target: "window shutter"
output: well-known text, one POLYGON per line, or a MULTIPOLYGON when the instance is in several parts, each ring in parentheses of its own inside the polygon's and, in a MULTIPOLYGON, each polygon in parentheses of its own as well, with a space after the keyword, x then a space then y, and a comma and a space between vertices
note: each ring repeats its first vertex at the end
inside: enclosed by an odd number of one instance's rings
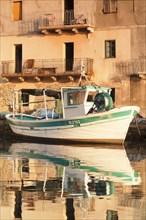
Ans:
POLYGON ((13 2, 13 21, 23 20, 22 19, 22 1, 16 1, 18 2, 13 2))
POLYGON ((112 12, 116 12, 117 10, 117 0, 111 0, 110 3, 110 11, 112 12))
POLYGON ((108 0, 104 0, 103 3, 103 12, 105 13, 109 13, 110 11, 110 1, 108 0))

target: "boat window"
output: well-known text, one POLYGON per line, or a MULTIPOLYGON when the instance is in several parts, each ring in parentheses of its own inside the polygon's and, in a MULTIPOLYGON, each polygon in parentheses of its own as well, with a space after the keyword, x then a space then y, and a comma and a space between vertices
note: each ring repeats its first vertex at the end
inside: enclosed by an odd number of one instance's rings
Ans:
POLYGON ((93 102, 96 94, 98 93, 96 92, 90 92, 88 93, 87 102, 93 102))
POLYGON ((68 96, 68 105, 76 105, 80 104, 80 96, 79 92, 75 92, 73 93, 69 93, 68 96))
POLYGON ((83 103, 85 95, 85 92, 70 92, 72 93, 68 93, 68 105, 78 105, 83 103))

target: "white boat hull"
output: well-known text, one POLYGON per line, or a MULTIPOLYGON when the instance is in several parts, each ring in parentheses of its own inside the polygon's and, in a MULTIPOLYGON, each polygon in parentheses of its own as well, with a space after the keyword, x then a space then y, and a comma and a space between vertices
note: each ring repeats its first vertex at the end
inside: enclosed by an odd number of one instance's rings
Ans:
MULTIPOLYGON (((82 121, 83 117, 72 119, 56 119, 62 124, 64 120, 68 122, 68 126, 57 126, 49 127, 48 124, 54 120, 49 120, 43 123, 43 126, 33 126, 33 130, 31 126, 27 121, 27 126, 22 126, 23 124, 19 122, 20 120, 10 119, 8 115, 7 118, 12 129, 14 133, 27 136, 44 138, 59 139, 64 140, 79 141, 86 142, 107 143, 111 143, 122 144, 125 140, 130 123, 134 117, 134 111, 136 115, 139 111, 139 108, 134 106, 129 106, 111 110, 111 111, 104 113, 99 113, 98 116, 100 119, 89 122, 83 124, 81 123, 78 127, 78 121, 82 121), (129 111, 129 113, 124 115, 120 116, 124 111, 129 111), (114 117, 114 114, 119 114, 118 117, 114 117), (101 118, 106 116, 108 118, 103 120, 104 119, 101 118)), ((89 115, 90 116, 84 116, 85 120, 86 119, 94 117, 94 113, 93 116, 89 115)), ((40 124, 41 122, 43 120, 40 120, 40 124)))
POLYGON ((80 127, 63 129, 59 129, 57 128, 52 130, 50 129, 46 130, 43 128, 42 130, 41 128, 37 130, 24 129, 23 127, 11 126, 12 129, 14 133, 23 135, 28 136, 45 138, 62 139, 71 140, 86 141, 90 141, 102 143, 104 142, 111 143, 122 143, 126 136, 128 127, 127 124, 130 118, 126 118, 122 120, 122 128, 121 125, 121 121, 119 120, 115 121, 111 121, 107 123, 102 123, 104 124, 99 123, 88 126, 82 127, 82 130, 80 127))

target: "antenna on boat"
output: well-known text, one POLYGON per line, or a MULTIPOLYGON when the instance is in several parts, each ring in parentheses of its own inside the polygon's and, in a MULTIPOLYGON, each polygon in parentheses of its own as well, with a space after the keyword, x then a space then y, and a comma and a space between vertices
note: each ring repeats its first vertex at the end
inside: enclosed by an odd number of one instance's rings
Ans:
POLYGON ((13 91, 12 96, 12 103, 13 115, 13 119, 15 115, 15 93, 13 91))
POLYGON ((47 114, 47 110, 46 97, 45 88, 43 91, 44 103, 45 111, 46 121, 48 119, 47 114))
POLYGON ((85 66, 83 62, 83 58, 81 61, 81 75, 79 81, 79 85, 81 85, 82 78, 85 78, 89 85, 91 86, 91 84, 89 80, 88 79, 87 75, 85 73, 85 66))

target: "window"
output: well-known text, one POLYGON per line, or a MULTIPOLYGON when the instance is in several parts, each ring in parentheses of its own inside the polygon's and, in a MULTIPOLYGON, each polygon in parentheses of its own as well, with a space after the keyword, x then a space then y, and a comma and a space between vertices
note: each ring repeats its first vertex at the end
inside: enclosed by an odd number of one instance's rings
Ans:
POLYGON ((90 92, 88 93, 87 102, 94 102, 94 99, 97 93, 98 92, 90 92))
POLYGON ((13 4, 13 21, 17 21, 22 20, 22 1, 14 1, 13 4))
POLYGON ((115 102, 115 88, 112 88, 111 90, 111 94, 110 94, 112 98, 113 102, 115 102))
POLYGON ((68 103, 66 104, 71 105, 79 105, 83 103, 84 101, 85 96, 85 92, 83 91, 81 92, 74 92, 68 93, 68 103))
POLYGON ((103 13, 116 13, 117 11, 117 0, 103 0, 103 13))
POLYGON ((105 58, 115 58, 116 56, 116 41, 114 40, 106 40, 105 43, 105 58))
POLYGON ((69 93, 68 96, 68 105, 76 105, 80 104, 80 93, 78 92, 72 92, 74 93, 69 93))

